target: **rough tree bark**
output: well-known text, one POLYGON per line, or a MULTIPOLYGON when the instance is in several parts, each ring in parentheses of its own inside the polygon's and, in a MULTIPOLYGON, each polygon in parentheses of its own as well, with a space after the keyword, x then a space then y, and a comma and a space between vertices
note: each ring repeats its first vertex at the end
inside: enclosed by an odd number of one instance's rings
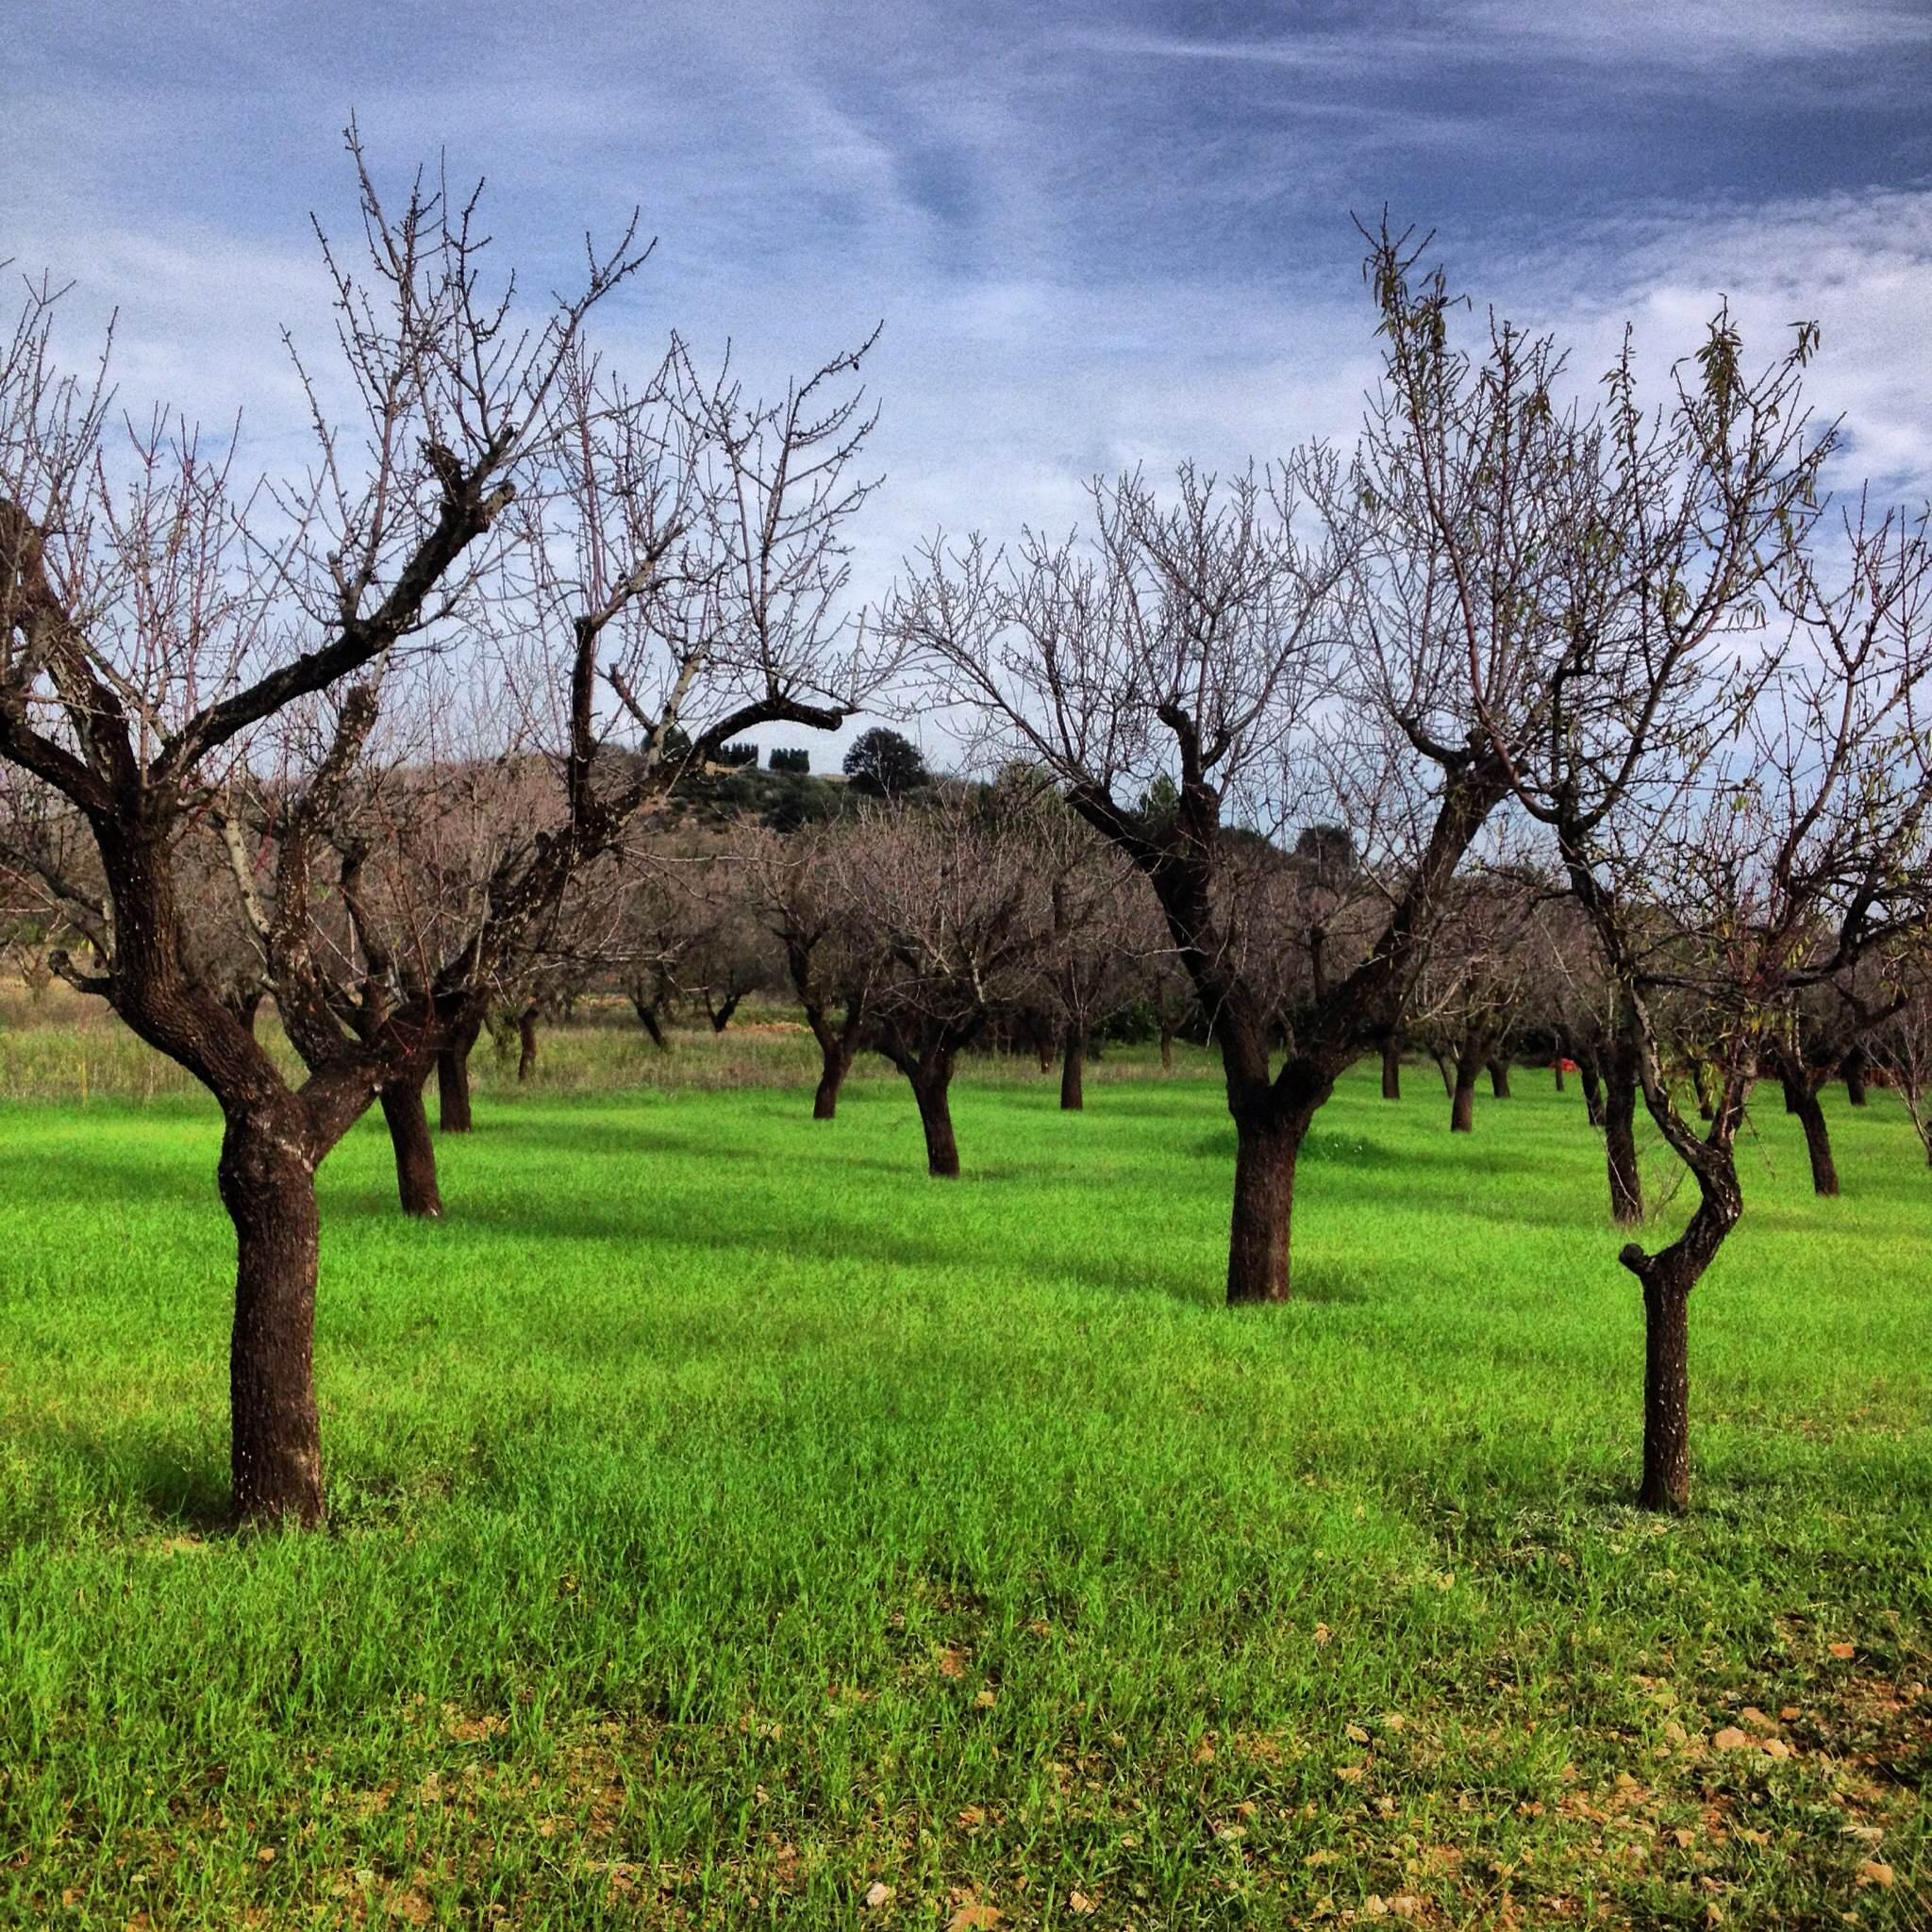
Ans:
POLYGON ((219 1189, 238 1236, 237 1287, 231 1341, 231 1479, 235 1514, 245 1523, 290 1518, 311 1526, 325 1514, 319 1422, 312 1379, 312 1341, 319 1250, 319 1223, 312 1160, 297 1108, 265 1102, 228 1112, 218 1173, 219 1189))
POLYGON ((1236 1116, 1237 1148, 1231 1224, 1227 1298, 1229 1304, 1287 1301, 1290 1296, 1290 1266, 1294 1179, 1299 1149, 1307 1129, 1307 1121, 1236 1116))

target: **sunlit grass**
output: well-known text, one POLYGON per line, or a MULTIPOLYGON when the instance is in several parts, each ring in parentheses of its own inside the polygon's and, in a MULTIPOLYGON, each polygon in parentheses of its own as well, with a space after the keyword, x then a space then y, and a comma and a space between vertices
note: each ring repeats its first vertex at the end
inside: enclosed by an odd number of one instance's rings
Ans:
MULTIPOLYGON (((158 1926, 354 1923, 952 1924, 1225 1925, 1365 1922, 1779 1925, 1916 1924, 1932 1874, 1919 1789, 1928 1768, 1931 1179, 1896 1108, 1833 1108, 1845 1198, 1813 1200, 1793 1125, 1767 1104, 1746 1146, 1747 1220, 1692 1305, 1697 1514, 1666 1525, 1627 1509, 1638 1456, 1641 1309, 1605 1214, 1599 1140, 1537 1073, 1458 1138, 1425 1070, 1398 1108, 1356 1079, 1321 1117, 1302 1165, 1292 1307, 1231 1315, 1220 1306, 1232 1133, 1203 1062, 1170 1080, 1117 1053, 1079 1118, 1015 1063, 958 1093, 963 1181, 930 1183, 904 1086, 860 1079, 829 1127, 809 1122, 808 1091, 694 1074, 731 1040, 687 1042, 687 1091, 521 1093, 491 1070, 474 1138, 441 1143, 447 1224, 400 1219, 378 1122, 359 1128, 325 1166, 318 1364, 334 1519, 328 1535, 235 1542, 221 1530, 230 1239, 212 1191, 218 1121, 190 1097, 0 1108, 0 1923, 158 1926), (1751 1708, 1790 1754, 1716 1744, 1751 1708)), ((547 1054, 551 1078, 600 1046, 589 1031, 547 1054)))

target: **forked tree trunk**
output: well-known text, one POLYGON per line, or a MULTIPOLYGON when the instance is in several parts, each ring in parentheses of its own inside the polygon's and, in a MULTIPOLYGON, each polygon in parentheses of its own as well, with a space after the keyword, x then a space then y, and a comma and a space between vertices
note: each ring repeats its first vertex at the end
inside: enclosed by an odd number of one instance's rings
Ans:
POLYGON ((909 1077, 919 1109, 925 1142, 929 1176, 940 1178, 958 1178, 960 1167, 949 1105, 949 1091, 952 1069, 949 1058, 942 1065, 924 1067, 909 1077))
POLYGON ((1277 1122, 1244 1122, 1237 1117, 1237 1148, 1226 1294, 1228 1305, 1287 1301, 1290 1297, 1290 1258, 1294 1181, 1298 1152, 1307 1125, 1277 1122))
POLYGON ((1399 1101, 1401 1097, 1400 1074, 1401 1071, 1401 1045, 1397 1039, 1391 1037, 1384 1041, 1381 1053, 1381 1098, 1387 1101, 1399 1101))
POLYGON ((1159 1049, 1160 1064, 1163 1072, 1171 1072, 1174 1064, 1174 1034, 1171 1028, 1164 1026, 1159 1030, 1159 1049))
POLYGON ((464 1022, 438 1056, 439 1129, 447 1135, 472 1132, 473 1122, 468 1061, 481 1029, 481 1017, 464 1022))
POLYGON ((713 1007, 707 996, 707 1010, 714 1034, 721 1034, 727 1028, 741 1003, 742 995, 733 994, 719 1006, 713 1007))
POLYGON ((378 1097, 391 1142, 401 1209, 407 1216, 437 1220, 442 1217, 435 1153, 425 1105, 422 1079, 401 1079, 382 1087, 378 1097))
POLYGON ((1804 1132, 1815 1194, 1833 1198, 1840 1192, 1827 1124, 1817 1090, 1806 1080, 1786 1082, 1788 1109, 1796 1114, 1804 1132))
POLYGON ((1862 1047, 1856 1047, 1845 1056, 1841 1069, 1849 1104, 1859 1108, 1868 1105, 1868 1057, 1862 1047))
POLYGON ((520 1011, 518 1022, 520 1047, 517 1074, 518 1084, 527 1084, 536 1070, 539 1052, 537 1028, 538 1009, 533 1006, 520 1011))
POLYGON ((229 1117, 218 1172, 220 1192, 235 1227, 238 1243, 237 1288, 231 1343, 231 1476, 235 1512, 241 1522, 268 1524, 287 1518, 311 1525, 325 1515, 319 1424, 312 1377, 312 1344, 318 1257, 318 1217, 313 1171, 291 1107, 229 1117))
POLYGON ((1492 1058, 1486 1064, 1491 1084, 1492 1097, 1500 1100, 1506 1100, 1511 1097, 1509 1062, 1504 1060, 1492 1058))
POLYGON ((1638 1277, 1642 1287, 1645 1323, 1644 1446, 1638 1507, 1667 1513, 1683 1513, 1690 1502, 1690 1414, 1688 1307, 1690 1296, 1742 1212, 1727 1124, 1733 1127, 1743 1098, 1740 1088, 1720 1096, 1717 1114, 1721 1124, 1704 1142, 1714 1158, 1697 1176, 1701 1202, 1682 1235, 1666 1249, 1649 1257, 1633 1241, 1623 1249, 1618 1259, 1638 1277))
POLYGON ((1635 1119, 1639 1087, 1635 1043, 1620 1040, 1613 1041, 1606 1071, 1607 1092, 1605 1109, 1607 1166, 1612 1219, 1617 1225, 1633 1225, 1644 1219, 1641 1179, 1635 1141, 1635 1119))
POLYGON ((1084 1033, 1077 1024, 1070 1023, 1064 1034, 1059 1104, 1061 1110, 1074 1111, 1084 1110, 1084 1066, 1087 1044, 1084 1033))

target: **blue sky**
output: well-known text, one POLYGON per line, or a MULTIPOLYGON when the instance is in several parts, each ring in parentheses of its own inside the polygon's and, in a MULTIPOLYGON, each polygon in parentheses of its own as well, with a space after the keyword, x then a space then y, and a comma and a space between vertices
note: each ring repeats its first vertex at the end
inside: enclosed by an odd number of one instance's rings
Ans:
POLYGON ((454 174, 489 175, 494 230, 535 281, 567 280, 586 226, 608 234, 637 204, 659 253, 601 333, 641 364, 675 325, 706 346, 732 337, 749 371, 776 378, 886 322, 872 378, 883 407, 877 458, 889 476, 859 545, 860 588, 881 590, 898 556, 930 527, 1069 522, 1086 474, 1137 460, 1233 462, 1352 426, 1374 358, 1351 210, 1430 225, 1457 283, 1522 323, 1574 338, 1579 370, 1601 368, 1626 316, 1657 366, 1688 348, 1723 291, 1765 344, 1800 314, 1824 324, 1814 399, 1847 419, 1848 477, 1874 473, 1886 494, 1924 495, 1932 476, 1932 0, 1318 0, 1308 5, 604 5, 257 4, 251 0, 37 6, 8 0, 9 57, 0 79, 0 257, 76 278, 76 325, 120 306, 123 396, 159 395, 216 423, 241 406, 264 461, 296 420, 277 325, 325 340, 308 211, 341 230, 353 218, 339 132, 353 108, 380 166, 400 170, 445 149, 454 174))

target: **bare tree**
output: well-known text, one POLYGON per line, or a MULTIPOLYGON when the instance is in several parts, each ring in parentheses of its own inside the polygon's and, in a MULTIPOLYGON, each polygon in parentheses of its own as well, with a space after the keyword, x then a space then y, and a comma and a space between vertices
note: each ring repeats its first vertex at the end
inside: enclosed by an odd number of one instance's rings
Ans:
POLYGON ((821 1055, 821 1074, 814 1092, 813 1119, 833 1121, 841 1087, 864 1041, 873 991, 886 962, 882 952, 852 921, 852 907, 840 883, 853 874, 843 846, 869 834, 843 820, 806 824, 785 836, 762 827, 742 828, 738 848, 747 899, 782 954, 786 972, 821 1055))
POLYGON ((414 1082, 531 954, 574 878, 684 772, 757 722, 835 724, 857 669, 826 658, 841 573, 836 530, 864 489, 841 479, 866 422, 813 397, 854 367, 841 358, 774 409, 745 408, 730 387, 698 385, 674 350, 668 415, 703 445, 697 516, 649 485, 667 415, 600 376, 580 338, 588 312, 644 259, 630 239, 589 261, 582 293, 526 328, 508 291, 488 294, 475 207, 419 179, 399 214, 385 208, 352 139, 365 245, 353 260, 325 242, 356 430, 342 427, 312 380, 317 458, 304 476, 242 494, 188 430, 158 412, 113 447, 106 377, 65 375, 54 352, 52 291, 35 289, 8 347, 0 398, 0 755, 58 793, 86 820, 105 891, 95 970, 64 969, 212 1091, 225 1117, 220 1183, 240 1249, 231 1365, 233 1500, 242 1519, 320 1519, 325 1498, 310 1359, 317 1259, 316 1167, 374 1099, 414 1082), (443 954, 396 949, 364 914, 381 847, 337 849, 390 691, 433 647, 487 656, 526 718, 549 721, 558 804, 491 869, 475 916, 443 954), (242 833, 234 876, 285 1031, 309 1073, 293 1086, 190 958, 178 853, 188 830, 216 817, 242 833), (716 701, 675 757, 664 746, 701 687, 716 701), (646 724, 644 742, 616 765, 610 721, 623 712, 646 724), (353 937, 326 931, 316 908, 334 885, 353 937), (640 674, 662 655, 674 666, 653 699, 640 674), (691 530, 705 532, 701 568, 681 567, 691 530), (600 677, 623 702, 599 711, 600 677))
POLYGON ((1510 791, 1507 762, 1483 723, 1526 720, 1546 650, 1528 503, 1494 464, 1495 436, 1522 414, 1518 369, 1496 387, 1446 349, 1441 291, 1410 295, 1403 255, 1386 237, 1371 264, 1386 343, 1386 381, 1357 463, 1345 470, 1320 451, 1297 453, 1261 483, 1250 475, 1224 486, 1189 470, 1167 504, 1138 475, 1094 486, 1092 535, 1058 543, 1025 532, 1009 558, 982 541, 930 543, 892 608, 895 626, 922 653, 937 697, 975 708, 1001 752, 1044 763, 1078 811, 1148 876, 1221 1055, 1238 1140, 1227 1290, 1231 1303, 1286 1297, 1294 1166, 1309 1124, 1346 1067, 1393 1031, 1438 904, 1482 824, 1510 791), (1230 824, 1307 812, 1346 826, 1383 901, 1372 938, 1348 970, 1320 973, 1275 1068, 1276 1027, 1245 963, 1265 956, 1226 888, 1230 824))
POLYGON ((879 963, 866 1004, 865 1040, 908 1079, 919 1109, 931 1176, 958 1178, 959 1158, 950 1108, 950 1088, 959 1055, 979 1039, 996 1014, 1034 997, 1052 925, 1035 874, 1031 842, 1015 816, 955 793, 942 792, 865 810, 835 847, 838 890, 860 943, 879 963))
MULTIPOLYGON (((1648 1116, 1699 1191, 1685 1231, 1653 1254, 1633 1241, 1619 1257, 1641 1283, 1647 1321, 1642 1507, 1677 1511, 1689 1501, 1688 1299, 1743 1208, 1733 1143, 1762 1042, 1782 1004, 1924 918, 1925 816, 1932 773, 1914 710, 1924 668, 1924 526, 1856 522, 1847 533, 1853 574, 1844 591, 1827 595, 1805 549, 1818 469, 1830 439, 1809 437, 1799 385, 1814 337, 1804 327, 1790 354, 1750 375, 1729 318, 1721 312, 1693 363, 1679 365, 1670 408, 1649 415, 1640 407, 1629 349, 1612 372, 1603 410, 1561 417, 1559 436, 1525 479, 1543 504, 1544 599, 1562 646, 1541 685, 1534 733, 1491 731, 1522 806, 1552 833, 1566 878, 1600 945, 1648 1116), (1710 1119, 1701 1131, 1682 1113, 1669 1067, 1665 1001, 1692 1004, 1716 1080, 1710 1119), (1772 592, 1795 624, 1784 642, 1764 625, 1772 592)), ((1493 339, 1492 364, 1514 351, 1506 329, 1493 339)), ((1554 350, 1535 342, 1529 358, 1554 368, 1554 350)))
POLYGON ((1926 1104, 1932 1092, 1932 954, 1922 944, 1897 947, 1884 962, 1884 978, 1893 996, 1890 1012, 1873 1036, 1869 1044, 1870 1060, 1892 1082, 1924 1150, 1928 1166, 1932 1166, 1932 1108, 1926 1104))

